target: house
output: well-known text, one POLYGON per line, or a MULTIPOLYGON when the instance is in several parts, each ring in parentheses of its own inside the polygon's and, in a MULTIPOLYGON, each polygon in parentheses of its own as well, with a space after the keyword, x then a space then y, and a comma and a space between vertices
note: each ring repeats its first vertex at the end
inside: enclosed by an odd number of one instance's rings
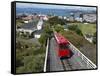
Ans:
POLYGON ((16 29, 17 32, 23 32, 24 33, 29 32, 30 36, 32 33, 33 32, 37 30, 37 29, 33 22, 28 22, 30 23, 25 24, 19 28, 16 29))
POLYGON ((34 32, 34 37, 36 38, 40 38, 41 36, 42 30, 38 30, 34 32))

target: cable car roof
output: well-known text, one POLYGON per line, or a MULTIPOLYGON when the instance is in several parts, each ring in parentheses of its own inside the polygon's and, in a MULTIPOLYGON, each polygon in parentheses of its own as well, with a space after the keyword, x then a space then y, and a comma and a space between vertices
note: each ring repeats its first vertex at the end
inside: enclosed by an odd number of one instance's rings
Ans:
POLYGON ((69 44, 68 40, 60 34, 59 33, 55 33, 55 36, 58 44, 69 44))

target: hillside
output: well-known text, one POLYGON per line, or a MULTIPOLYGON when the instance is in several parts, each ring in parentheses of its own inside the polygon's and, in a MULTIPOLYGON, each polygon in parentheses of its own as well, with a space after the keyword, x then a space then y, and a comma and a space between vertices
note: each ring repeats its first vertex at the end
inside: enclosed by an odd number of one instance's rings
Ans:
POLYGON ((93 44, 88 42, 83 36, 81 36, 77 35, 74 31, 62 31, 64 32, 59 32, 64 36, 76 47, 87 57, 93 62, 96 64, 96 55, 97 57, 96 52, 96 45, 93 44))

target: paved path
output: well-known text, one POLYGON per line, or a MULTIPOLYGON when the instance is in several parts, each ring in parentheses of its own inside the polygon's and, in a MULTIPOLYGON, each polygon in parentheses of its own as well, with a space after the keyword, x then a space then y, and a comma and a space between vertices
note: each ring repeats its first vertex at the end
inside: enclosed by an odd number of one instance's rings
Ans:
POLYGON ((54 39, 53 37, 50 41, 50 45, 49 56, 48 54, 49 58, 49 63, 48 63, 50 66, 50 71, 59 71, 63 70, 63 68, 60 60, 58 56, 56 48, 56 44, 54 39))

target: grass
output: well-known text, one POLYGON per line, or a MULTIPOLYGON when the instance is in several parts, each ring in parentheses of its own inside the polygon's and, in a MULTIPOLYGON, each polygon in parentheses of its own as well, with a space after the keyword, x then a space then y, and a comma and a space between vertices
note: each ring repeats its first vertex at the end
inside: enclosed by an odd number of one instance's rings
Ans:
POLYGON ((68 24, 74 25, 78 25, 79 29, 81 30, 83 34, 94 34, 96 31, 96 24, 92 24, 88 23, 89 24, 79 23, 70 23, 68 24))

